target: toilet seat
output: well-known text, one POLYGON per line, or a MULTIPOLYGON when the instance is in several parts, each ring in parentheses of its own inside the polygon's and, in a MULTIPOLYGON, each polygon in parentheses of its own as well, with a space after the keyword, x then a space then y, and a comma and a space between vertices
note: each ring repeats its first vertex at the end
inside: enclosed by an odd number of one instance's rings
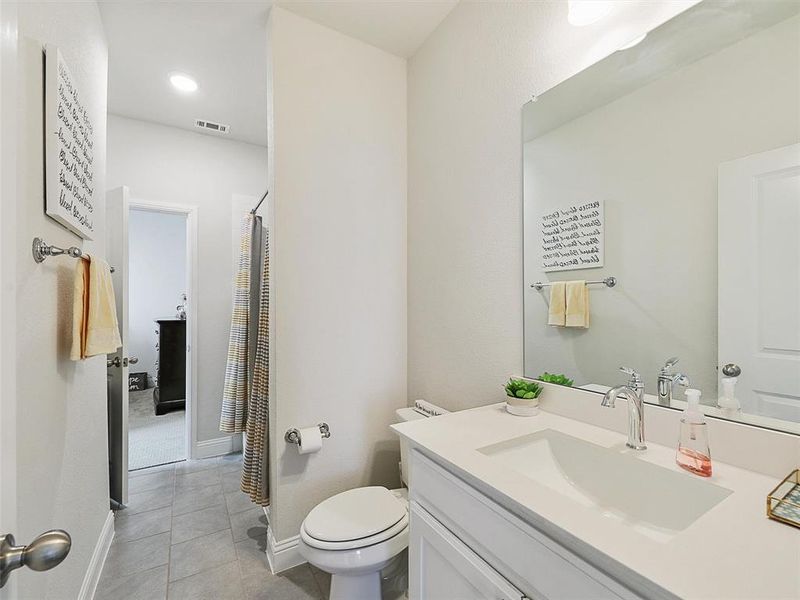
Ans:
POLYGON ((301 529, 301 538, 309 546, 323 550, 347 550, 371 546, 388 540, 407 530, 409 521, 406 504, 394 493, 383 487, 373 486, 345 491, 326 500, 313 509, 303 522, 301 529))
POLYGON ((407 531, 409 521, 406 515, 399 522, 386 530, 375 535, 356 539, 337 542, 330 542, 317 539, 309 535, 304 527, 301 530, 301 538, 308 546, 323 550, 349 550, 363 548, 381 543, 407 531))

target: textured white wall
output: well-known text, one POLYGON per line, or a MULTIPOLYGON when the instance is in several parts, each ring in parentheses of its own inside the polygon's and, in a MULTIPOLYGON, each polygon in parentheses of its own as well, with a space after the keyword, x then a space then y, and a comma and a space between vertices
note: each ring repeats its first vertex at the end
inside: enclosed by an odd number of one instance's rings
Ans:
POLYGON ((19 4, 19 75, 17 235, 17 386, 18 530, 13 532, 19 542, 28 542, 48 528, 63 528, 72 535, 73 543, 69 557, 56 569, 42 574, 24 568, 14 573, 20 598, 76 598, 109 509, 105 356, 97 357, 77 363, 70 361, 74 259, 61 257, 51 258, 38 266, 27 251, 34 236, 41 236, 49 243, 61 246, 77 245, 92 253, 104 254, 106 99, 107 48, 98 10, 94 2, 66 3, 31 2, 19 4), (59 46, 94 124, 95 222, 98 229, 95 242, 82 243, 79 238, 43 214, 43 76, 42 45, 45 41, 59 46))
POLYGON ((596 279, 612 275, 621 283, 612 291, 597 287, 591 292, 592 324, 590 331, 547 327, 547 293, 526 289, 526 375, 537 376, 543 371, 563 372, 580 383, 615 385, 625 380, 616 368, 628 364, 642 373, 648 390, 656 390, 657 369, 671 356, 681 357, 677 369, 689 376, 692 387, 703 390, 704 402, 717 403, 717 169, 720 163, 794 143, 800 138, 800 91, 793 73, 800 73, 800 18, 795 17, 708 56, 525 144, 526 201, 531 211, 525 216, 528 242, 525 282, 553 279, 596 279), (554 206, 605 198, 605 263, 604 268, 545 274, 538 267, 540 256, 539 216, 554 206))
POLYGON ((584 28, 571 27, 566 20, 567 2, 461 2, 409 62, 408 75, 408 365, 409 398, 423 397, 448 409, 462 409, 501 399, 503 379, 523 371, 522 282, 522 179, 521 106, 534 94, 543 92, 694 3, 687 1, 618 2, 615 11, 600 23, 584 28))
POLYGON ((152 211, 131 209, 129 219, 129 355, 139 357, 139 363, 131 368, 132 372, 147 371, 152 378, 156 375, 155 364, 157 357, 155 346, 157 339, 155 318, 173 318, 176 314, 176 307, 180 302, 181 294, 187 292, 186 279, 186 216, 152 211))
POLYGON ((270 34, 272 78, 272 193, 272 327, 271 358, 277 357, 271 369, 271 450, 276 480, 272 495, 271 522, 278 540, 297 535, 302 520, 313 506, 333 494, 363 484, 397 485, 399 444, 389 428, 395 409, 406 404, 406 61, 276 7, 271 10, 270 34), (319 453, 302 457, 282 440, 286 428, 313 425, 321 421, 328 421, 332 434, 319 453))
POLYGON ((170 202, 198 207, 198 239, 199 287, 197 303, 198 339, 194 344, 198 354, 198 442, 226 436, 218 430, 230 322, 233 276, 233 266, 231 232, 232 199, 234 194, 260 197, 267 184, 267 163, 266 148, 113 115, 109 115, 107 188, 128 185, 133 200, 170 202))

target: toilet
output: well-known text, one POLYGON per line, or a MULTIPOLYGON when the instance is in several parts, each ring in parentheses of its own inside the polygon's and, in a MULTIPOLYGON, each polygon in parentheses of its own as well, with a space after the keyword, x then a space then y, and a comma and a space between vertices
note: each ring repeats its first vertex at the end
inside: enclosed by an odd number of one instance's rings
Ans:
MULTIPOLYGON (((351 489, 328 498, 311 510, 301 525, 299 551, 309 563, 331 574, 330 600, 381 600, 381 571, 391 571, 405 555, 404 551, 408 545, 408 501, 406 487, 394 490, 378 486, 370 486, 351 489)), ((425 418, 448 411, 418 400, 414 407, 397 409, 398 423, 425 418)), ((401 440, 401 477, 403 485, 407 486, 407 444, 401 440)))

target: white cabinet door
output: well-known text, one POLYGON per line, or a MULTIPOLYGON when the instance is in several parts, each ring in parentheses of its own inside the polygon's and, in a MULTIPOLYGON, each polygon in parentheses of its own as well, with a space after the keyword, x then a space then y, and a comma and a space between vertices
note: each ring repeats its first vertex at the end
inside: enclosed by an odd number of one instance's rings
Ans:
POLYGON ((800 143, 720 164, 719 170, 719 364, 736 363, 742 370, 736 390, 744 412, 800 422, 800 143))
POLYGON ((409 548, 409 567, 410 571, 409 600, 519 600, 525 598, 522 593, 502 577, 416 503, 412 501, 410 510, 411 518, 409 548))

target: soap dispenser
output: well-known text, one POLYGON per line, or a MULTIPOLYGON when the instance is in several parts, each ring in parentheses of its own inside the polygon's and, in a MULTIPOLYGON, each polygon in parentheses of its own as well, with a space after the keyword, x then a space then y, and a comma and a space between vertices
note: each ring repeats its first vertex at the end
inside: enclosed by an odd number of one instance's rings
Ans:
POLYGON ((722 396, 718 400, 718 407, 726 411, 733 413, 741 411, 741 406, 735 394, 735 387, 738 380, 737 377, 723 377, 721 380, 721 385, 723 392, 722 396))
POLYGON ((681 417, 679 439, 676 455, 676 461, 679 466, 695 474, 705 477, 710 477, 712 473, 711 457, 708 439, 708 427, 704 415, 700 409, 700 390, 694 389, 686 389, 685 394, 689 405, 681 417))

